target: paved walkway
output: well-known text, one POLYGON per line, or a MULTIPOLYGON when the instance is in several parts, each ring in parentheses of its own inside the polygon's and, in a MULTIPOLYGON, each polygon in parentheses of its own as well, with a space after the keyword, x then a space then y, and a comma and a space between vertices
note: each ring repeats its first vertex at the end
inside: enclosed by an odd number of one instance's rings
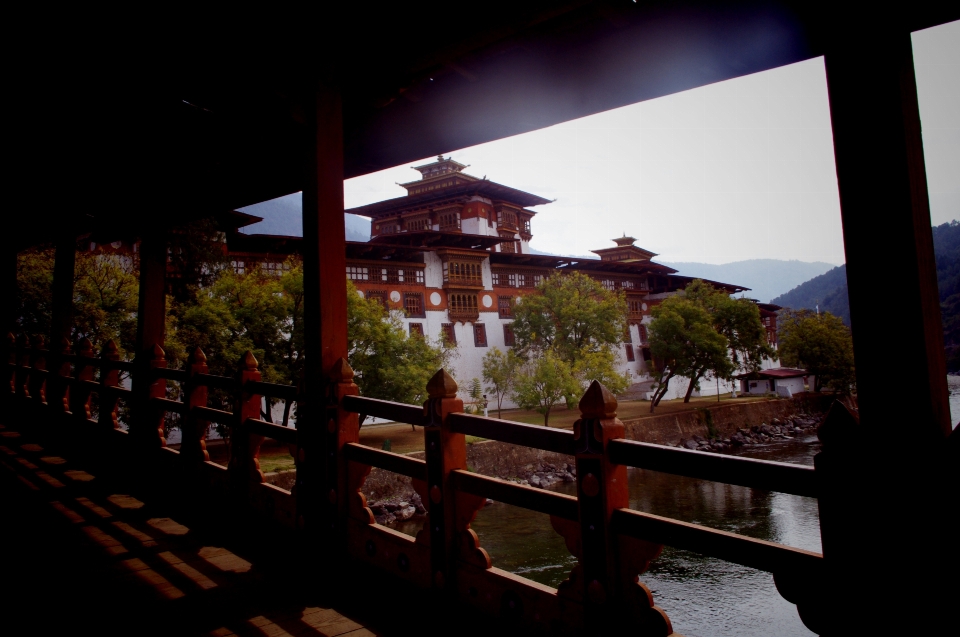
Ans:
POLYGON ((290 581, 275 581, 276 570, 259 568, 255 559, 177 521, 149 502, 145 502, 97 477, 80 461, 47 448, 9 425, 0 425, 0 494, 4 513, 0 538, 0 605, 6 608, 0 621, 0 632, 10 635, 29 634, 119 634, 249 636, 358 637, 377 634, 334 609, 295 593, 290 581))

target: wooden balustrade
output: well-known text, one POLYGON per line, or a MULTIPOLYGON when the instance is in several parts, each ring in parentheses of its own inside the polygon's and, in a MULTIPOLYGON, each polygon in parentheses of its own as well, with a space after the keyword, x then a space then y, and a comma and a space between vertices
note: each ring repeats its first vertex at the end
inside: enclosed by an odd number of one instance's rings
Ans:
MULTIPOLYGON (((616 418, 617 400, 599 383, 593 382, 579 403, 581 415, 572 432, 464 414, 456 382, 442 369, 428 383, 428 399, 422 407, 360 397, 349 364, 341 358, 330 371, 326 401, 315 403, 325 416, 322 429, 302 432, 285 426, 292 401, 304 410, 301 393, 296 387, 263 383, 256 358, 248 351, 233 377, 210 374, 203 351, 194 349, 184 370, 168 370, 162 348, 154 347, 151 368, 150 407, 130 426, 161 448, 166 413, 179 413, 182 441, 179 450, 160 455, 177 459, 169 467, 186 471, 193 483, 230 495, 227 501, 244 505, 290 527, 312 532, 333 562, 358 559, 429 591, 440 600, 460 600, 485 612, 555 631, 639 629, 650 635, 671 635, 670 621, 638 578, 664 544, 772 572, 779 591, 812 627, 822 621, 821 603, 812 592, 823 582, 822 555, 629 509, 627 466, 811 497, 818 495, 816 470, 793 465, 702 453, 625 440, 623 424, 616 418), (546 514, 578 562, 567 579, 556 590, 495 568, 470 524, 487 498, 546 514), (564 495, 475 473, 466 469, 466 434, 573 456, 577 469, 577 496, 564 495), (410 477, 428 512, 424 528, 413 538, 377 524, 360 490, 373 466, 410 477), (359 445, 359 413, 424 426, 424 460, 359 445), (259 448, 266 437, 291 446, 296 461, 297 485, 291 493, 265 483, 259 464, 259 448), (209 461, 205 433, 214 421, 229 428, 230 458, 227 469, 209 461), (264 398, 286 400, 283 426, 260 418, 264 398), (210 387, 233 395, 232 410, 209 405, 210 387), (180 401, 166 396, 167 382, 181 382, 180 401)), ((77 343, 74 355, 66 341, 51 355, 40 341, 6 337, 7 398, 62 416, 69 426, 101 436, 119 428, 117 404, 129 391, 120 386, 120 370, 133 368, 119 358, 116 344, 108 341, 97 358, 88 339, 77 343), (99 396, 99 420, 91 421, 91 394, 99 396), (47 360, 56 368, 53 376, 45 372, 47 360)))

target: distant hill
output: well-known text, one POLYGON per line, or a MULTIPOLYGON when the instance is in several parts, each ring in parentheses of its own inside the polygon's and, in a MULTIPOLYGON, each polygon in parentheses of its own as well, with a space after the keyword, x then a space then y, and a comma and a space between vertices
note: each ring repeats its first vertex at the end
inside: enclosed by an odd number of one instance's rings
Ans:
POLYGON ((933 228, 933 235, 944 336, 948 371, 955 372, 960 371, 960 223, 955 220, 933 228))
MULTIPOLYGON (((956 220, 932 228, 948 371, 960 373, 960 224, 956 220)), ((842 318, 846 324, 850 326, 850 317, 845 266, 840 266, 801 284, 787 293, 773 299, 773 303, 794 309, 813 309, 819 304, 820 311, 826 310, 842 318)))
POLYGON ((766 302, 819 275, 835 267, 830 264, 822 262, 805 262, 794 260, 754 259, 718 265, 690 262, 662 263, 678 270, 680 275, 699 277, 716 281, 744 286, 751 289, 744 296, 766 302))
POLYGON ((815 310, 818 306, 821 311, 827 311, 841 318, 846 325, 850 326, 850 315, 845 264, 828 271, 805 282, 786 293, 771 300, 772 303, 791 309, 808 309, 815 310))
MULTIPOLYGON (((265 218, 263 221, 241 229, 243 234, 265 234, 302 237, 302 198, 300 192, 283 197, 244 208, 240 211, 265 218)), ((345 213, 345 238, 349 241, 365 242, 370 240, 371 224, 369 219, 351 214, 345 213)))

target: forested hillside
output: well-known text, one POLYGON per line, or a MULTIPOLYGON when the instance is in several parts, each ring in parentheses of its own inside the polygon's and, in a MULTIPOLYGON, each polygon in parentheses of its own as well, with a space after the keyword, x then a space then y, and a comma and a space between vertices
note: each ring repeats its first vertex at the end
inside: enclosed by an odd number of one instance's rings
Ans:
MULTIPOLYGON (((954 372, 960 371, 960 222, 955 221, 932 227, 937 269, 937 273, 948 370, 954 372)), ((820 311, 828 311, 842 318, 845 324, 850 325, 850 317, 845 266, 839 266, 798 286, 789 292, 773 299, 772 303, 793 309, 813 309, 819 304, 820 311)))
POLYGON ((797 309, 815 309, 819 306, 820 311, 827 311, 841 318, 846 325, 850 326, 850 316, 845 265, 841 265, 803 283, 790 291, 775 298, 771 302, 786 308, 797 309))
POLYGON ((948 371, 960 371, 960 223, 955 220, 933 228, 934 247, 936 256, 937 271, 948 371))

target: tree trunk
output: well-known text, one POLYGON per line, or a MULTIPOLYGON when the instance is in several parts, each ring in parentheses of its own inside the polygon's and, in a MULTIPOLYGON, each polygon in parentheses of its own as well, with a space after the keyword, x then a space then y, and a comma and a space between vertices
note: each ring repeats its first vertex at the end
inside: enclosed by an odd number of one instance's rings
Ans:
POLYGON ((545 427, 549 427, 548 421, 551 408, 551 405, 547 405, 547 406, 544 413, 544 425, 545 427))
POLYGON ((683 403, 689 403, 692 392, 697 383, 702 375, 702 372, 700 372, 690 379, 690 383, 686 392, 683 403))
POLYGON ((660 401, 668 390, 669 383, 673 376, 671 372, 666 378, 666 380, 660 383, 654 394, 653 400, 651 402, 651 407, 650 412, 653 413, 656 406, 658 406, 660 401))

